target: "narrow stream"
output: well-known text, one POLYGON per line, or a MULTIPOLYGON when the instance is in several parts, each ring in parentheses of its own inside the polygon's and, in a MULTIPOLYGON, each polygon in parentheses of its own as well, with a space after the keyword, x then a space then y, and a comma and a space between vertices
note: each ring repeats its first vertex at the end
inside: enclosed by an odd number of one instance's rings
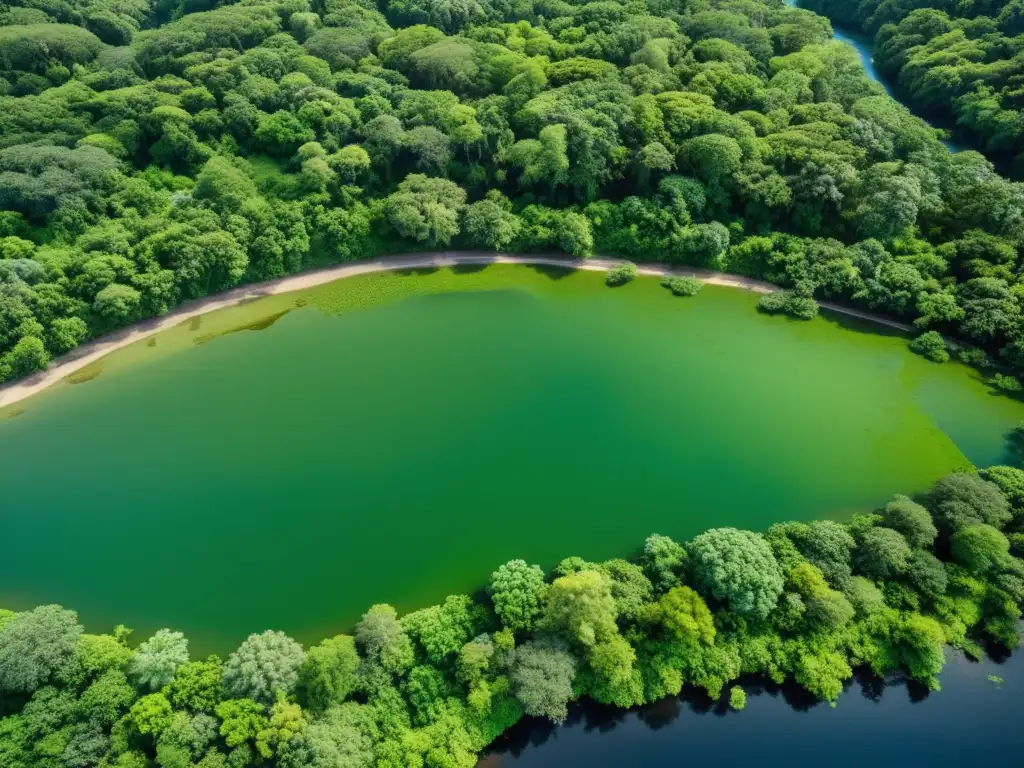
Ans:
MULTIPOLYGON (((904 103, 896 96, 890 84, 880 76, 873 62, 872 39, 863 33, 839 27, 835 22, 832 22, 834 39, 849 44, 856 50, 868 77, 879 84, 888 96, 901 103, 914 114, 923 119, 911 106, 904 103)), ((951 152, 956 153, 961 151, 965 148, 951 139, 946 139, 941 141, 951 152)), ((799 0, 785 0, 786 5, 796 8, 800 7, 799 0)))

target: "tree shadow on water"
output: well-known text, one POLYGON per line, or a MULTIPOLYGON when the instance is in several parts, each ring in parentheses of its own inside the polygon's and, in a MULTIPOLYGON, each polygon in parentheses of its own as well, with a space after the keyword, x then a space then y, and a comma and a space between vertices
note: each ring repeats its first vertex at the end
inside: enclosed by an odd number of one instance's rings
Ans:
POLYGON ((482 272, 493 265, 493 262, 482 262, 480 263, 461 263, 453 265, 450 269, 454 273, 458 275, 463 275, 474 274, 482 272))
POLYGON ((392 274, 402 277, 427 276, 438 272, 441 268, 434 266, 423 266, 421 267, 405 267, 392 270, 392 274))

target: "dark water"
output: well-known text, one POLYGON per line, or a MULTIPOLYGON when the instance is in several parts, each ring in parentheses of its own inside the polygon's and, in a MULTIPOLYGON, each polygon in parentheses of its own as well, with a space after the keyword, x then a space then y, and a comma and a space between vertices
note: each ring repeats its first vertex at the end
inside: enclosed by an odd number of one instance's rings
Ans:
POLYGON ((504 736, 482 762, 480 768, 523 768, 715 765, 759 764, 773 766, 1008 766, 1024 764, 1024 738, 1020 702, 1024 692, 1024 654, 976 664, 950 652, 940 693, 894 681, 887 684, 866 677, 851 684, 834 709, 807 701, 797 689, 759 689, 747 684, 748 702, 744 711, 735 713, 699 694, 666 700, 638 710, 625 711, 595 706, 572 708, 569 723, 559 728, 537 721, 524 722, 504 736), (1005 678, 1000 685, 988 680, 989 674, 1005 678))

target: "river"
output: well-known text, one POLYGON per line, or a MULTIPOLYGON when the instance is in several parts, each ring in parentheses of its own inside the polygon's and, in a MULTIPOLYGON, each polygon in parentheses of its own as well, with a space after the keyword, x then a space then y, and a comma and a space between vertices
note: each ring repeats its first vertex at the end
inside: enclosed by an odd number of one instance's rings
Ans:
POLYGON ((954 362, 938 366, 908 352, 904 336, 885 327, 831 314, 807 323, 758 314, 754 292, 709 285, 694 298, 675 298, 650 277, 610 290, 599 272, 498 265, 363 275, 199 316, 108 356, 40 394, 0 411, 0 452, 4 475, 0 606, 18 609, 55 601, 76 609, 91 630, 126 623, 143 636, 164 625, 187 632, 193 655, 228 652, 249 633, 273 627, 308 643, 347 629, 374 602, 390 602, 403 612, 479 588, 498 564, 520 556, 549 569, 569 554, 595 559, 630 555, 652 531, 684 539, 716 524, 761 529, 782 519, 841 518, 870 509, 898 492, 915 492, 969 461, 985 466, 1003 458, 1005 432, 1024 418, 1024 403, 991 393, 976 373, 954 362))

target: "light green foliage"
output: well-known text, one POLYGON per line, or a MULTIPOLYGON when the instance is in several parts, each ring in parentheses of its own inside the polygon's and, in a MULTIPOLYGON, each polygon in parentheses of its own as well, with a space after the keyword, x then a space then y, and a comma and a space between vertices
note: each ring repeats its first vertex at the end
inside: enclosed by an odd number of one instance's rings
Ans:
POLYGON ((118 669, 111 669, 103 674, 87 688, 83 691, 79 699, 79 709, 83 719, 100 726, 109 727, 121 717, 135 701, 137 694, 122 671, 118 669))
POLYGON ((471 637, 475 636, 482 627, 485 617, 480 608, 468 596, 462 595, 448 596, 441 606, 433 606, 408 614, 401 619, 401 625, 433 664, 440 664, 457 652, 471 637))
POLYGON ((138 699, 132 706, 128 714, 130 721, 135 729, 141 734, 158 738, 163 730, 170 724, 172 716, 172 709, 170 703, 164 695, 160 693, 146 695, 138 699))
POLYGON ((747 701, 747 697, 745 691, 740 686, 733 686, 729 692, 729 704, 730 708, 736 711, 741 711, 745 708, 747 701))
POLYGON ((938 532, 927 509, 913 501, 908 496, 898 495, 886 505, 881 512, 882 521, 885 526, 901 533, 907 541, 910 546, 917 548, 930 548, 934 542, 938 532))
POLYGON ((170 683, 177 669, 189 660, 187 640, 183 634, 166 629, 156 631, 154 636, 142 643, 131 658, 128 669, 130 675, 141 688, 156 691, 170 683))
POLYGON ((216 715, 221 721, 220 733, 228 747, 239 747, 255 740, 259 734, 268 728, 269 724, 264 707, 252 699, 226 699, 216 707, 216 715))
POLYGON ((700 643, 709 645, 714 642, 716 631, 711 612, 702 598, 692 588, 685 586, 677 586, 670 589, 655 603, 650 606, 644 616, 644 620, 659 625, 673 641, 690 645, 700 643))
POLYGON ((567 703, 572 697, 572 689, 577 663, 564 645, 531 641, 517 648, 513 658, 511 676, 516 696, 527 714, 547 717, 554 722, 562 722, 567 714, 567 703))
POLYGON ((559 634, 589 650, 619 633, 616 624, 617 610, 611 591, 611 582, 604 574, 591 570, 584 570, 558 578, 551 584, 543 614, 539 624, 542 628, 559 634))
POLYGON ((617 265, 609 270, 606 275, 606 284, 613 287, 623 285, 635 279, 637 273, 637 269, 636 265, 630 262, 625 262, 617 265))
POLYGON ((224 665, 222 677, 225 690, 230 697, 242 699, 251 698, 266 704, 273 703, 279 691, 288 695, 292 693, 297 683, 299 671, 304 659, 304 653, 300 645, 283 633, 269 630, 263 633, 250 635, 235 652, 230 655, 224 665))
POLYGON ((944 340, 940 334, 934 331, 929 331, 912 340, 908 345, 910 350, 934 362, 942 363, 948 361, 950 356, 944 340))
POLYGON ((966 527, 954 534, 949 542, 953 558, 974 574, 982 574, 1001 564, 1009 553, 1009 542, 1001 532, 988 525, 980 524, 966 527))
POLYGON ((178 667, 168 687, 167 696, 175 708, 210 714, 214 711, 221 694, 221 683, 222 671, 220 659, 214 655, 205 660, 186 663, 178 667))
POLYGON ((46 605, 14 616, 6 621, 0 629, 0 690, 15 693, 32 693, 52 677, 70 669, 75 659, 76 648, 82 629, 77 620, 77 614, 55 605, 46 605))
POLYGON ((447 245, 460 230, 459 220, 466 198, 465 192, 457 185, 445 179, 431 178, 421 174, 411 174, 399 186, 397 191, 388 197, 386 204, 386 212, 388 220, 398 233, 405 237, 431 245, 447 245))
POLYGON ((308 649, 299 671, 297 691, 300 700, 307 709, 320 712, 324 711, 333 704, 341 704, 355 687, 357 680, 356 674, 359 664, 354 638, 346 635, 338 635, 308 649))
POLYGON ((280 692, 277 700, 271 708, 267 727, 256 733, 255 746, 257 754, 264 758, 271 758, 286 744, 307 727, 308 723, 299 704, 287 700, 280 692))
POLYGON ((547 591, 543 572, 537 565, 528 565, 524 560, 513 560, 499 567, 491 576, 489 590, 495 611, 504 626, 514 631, 530 630, 539 612, 547 591))
POLYGON ((765 618, 772 611, 783 588, 783 575, 767 542, 760 535, 730 528, 718 528, 695 537, 688 550, 692 560, 696 578, 709 595, 726 603, 733 612, 752 618, 765 618))
POLYGON ((398 619, 396 611, 389 605, 381 604, 371 607, 356 626, 354 637, 361 656, 370 664, 376 666, 389 673, 398 674, 405 672, 413 663, 414 655, 412 643, 398 619))
POLYGON ((669 537, 657 534, 653 534, 645 540, 641 561, 646 573, 656 588, 663 591, 680 584, 682 571, 687 559, 685 549, 669 537))
POLYGON ((194 197, 201 200, 208 200, 216 209, 226 212, 238 212, 247 201, 257 196, 256 186, 246 172, 226 158, 218 156, 210 159, 197 176, 194 197))

